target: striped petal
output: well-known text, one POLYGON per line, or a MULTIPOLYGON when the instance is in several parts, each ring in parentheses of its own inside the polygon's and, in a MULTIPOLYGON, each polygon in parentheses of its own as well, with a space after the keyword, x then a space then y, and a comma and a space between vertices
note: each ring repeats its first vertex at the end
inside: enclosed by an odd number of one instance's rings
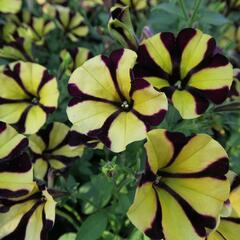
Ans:
POLYGON ((48 231, 52 229, 55 219, 55 207, 56 203, 52 197, 46 189, 41 190, 37 188, 33 191, 33 195, 25 199, 20 201, 16 201, 0 200, 0 210, 3 210, 4 207, 6 211, 0 211, 0 222, 1 226, 0 233, 0 238, 4 240, 11 239, 21 239, 30 240, 34 239, 39 240, 47 240, 47 235, 48 231))
POLYGON ((215 49, 216 45, 215 40, 209 35, 205 34, 199 30, 197 29, 186 28, 179 33, 177 37, 177 43, 179 47, 181 54, 181 63, 180 65, 181 79, 184 79, 190 70, 197 66, 202 60, 212 54, 215 49))
POLYGON ((80 144, 73 146, 69 145, 69 132, 70 128, 66 125, 58 122, 55 122, 49 125, 45 129, 41 129, 38 133, 29 137, 29 144, 31 152, 33 157, 34 167, 34 176, 39 179, 43 179, 46 178, 49 168, 56 170, 62 170, 66 168, 73 160, 82 155, 84 148, 82 144, 80 144))
POLYGON ((190 119, 195 118, 199 116, 205 112, 209 105, 209 101, 205 98, 198 92, 192 89, 187 91, 185 90, 175 90, 172 96, 172 102, 174 106, 178 111, 182 118, 186 119, 190 119))
POLYGON ((0 123, 0 163, 4 161, 9 160, 19 154, 23 149, 27 147, 28 143, 28 141, 26 137, 20 134, 18 134, 16 130, 10 126, 5 123, 1 122, 0 123))
MULTIPOLYGON (((34 188, 35 188, 35 184, 33 182, 33 171, 31 162, 27 154, 25 153, 21 155, 5 162, 1 162, 0 165, 0 199, 4 198, 9 199, 20 199, 31 193, 34 188)), ((1 199, 0 201, 0 213, 1 211, 1 199)))
POLYGON ((215 229, 224 203, 228 197, 229 193, 229 184, 225 176, 228 170, 228 162, 227 155, 223 148, 214 140, 210 136, 202 134, 190 137, 186 137, 180 133, 171 133, 161 129, 157 129, 148 132, 148 140, 145 146, 147 154, 147 161, 145 173, 143 174, 139 184, 133 205, 129 209, 128 216, 134 225, 148 236, 153 239, 180 240, 184 239, 201 240, 205 239, 209 231, 215 229), (142 221, 141 216, 147 214, 146 221, 142 221), (142 196, 148 196, 146 201, 139 193, 143 192, 142 196), (148 194, 144 193, 146 186, 148 186, 148 194), (151 198, 151 208, 148 204, 151 198), (181 228, 179 228, 179 221, 181 221, 181 228), (149 213, 144 213, 146 208, 149 213))
POLYGON ((47 69, 38 64, 27 62, 16 62, 4 67, 0 74, 1 78, 0 83, 2 82, 4 87, 0 91, 0 119, 14 125, 19 131, 28 134, 36 133, 43 125, 46 121, 48 113, 52 112, 56 109, 59 95, 56 79, 48 73, 47 69))

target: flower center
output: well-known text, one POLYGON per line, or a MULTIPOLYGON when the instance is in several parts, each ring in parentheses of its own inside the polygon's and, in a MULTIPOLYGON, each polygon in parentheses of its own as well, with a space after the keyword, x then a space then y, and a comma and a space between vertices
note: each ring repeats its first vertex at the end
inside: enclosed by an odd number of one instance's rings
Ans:
POLYGON ((33 105, 37 105, 39 102, 39 98, 38 97, 34 97, 31 101, 33 105))
POLYGON ((158 185, 159 184, 162 177, 158 175, 157 175, 155 180, 154 183, 156 185, 158 185))
POLYGON ((130 108, 130 103, 129 105, 128 100, 127 102, 126 100, 122 102, 121 107, 124 111, 128 111, 130 108))
POLYGON ((175 83, 175 87, 178 89, 182 89, 182 84, 181 80, 179 80, 175 83))

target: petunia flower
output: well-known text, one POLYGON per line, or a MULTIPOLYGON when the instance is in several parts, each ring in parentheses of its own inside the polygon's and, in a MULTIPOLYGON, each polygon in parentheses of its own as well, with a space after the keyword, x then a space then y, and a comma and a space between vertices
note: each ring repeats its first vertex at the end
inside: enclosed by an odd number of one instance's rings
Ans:
POLYGON ((53 18, 57 20, 60 26, 63 30, 66 35, 71 41, 76 42, 80 39, 79 38, 83 37, 87 35, 89 31, 88 27, 85 23, 83 16, 78 12, 74 12, 69 9, 71 8, 61 6, 59 5, 51 5, 47 4, 44 8, 46 13, 53 18))
POLYGON ((219 216, 223 206, 224 201, 228 199, 229 195, 229 183, 225 175, 228 170, 228 158, 226 153, 222 146, 208 135, 202 134, 187 137, 180 133, 172 133, 162 129, 157 129, 149 132, 145 146, 147 157, 145 172, 142 175, 136 193, 134 201, 128 212, 128 216, 130 220, 139 230, 143 232, 152 239, 179 240, 202 240, 206 238, 208 232, 216 228, 219 216))
POLYGON ((53 21, 47 20, 42 17, 37 17, 33 16, 30 12, 25 10, 20 13, 22 14, 15 15, 11 14, 6 16, 6 22, 3 27, 3 39, 8 42, 13 41, 14 41, 16 36, 18 36, 24 38, 24 39, 29 38, 38 45, 42 45, 43 44, 45 39, 44 39, 46 35, 52 31, 55 27, 55 25, 53 21))
POLYGON ((21 239, 28 240, 47 240, 47 233, 53 226, 55 218, 55 207, 56 203, 48 191, 44 186, 40 186, 33 181, 33 171, 30 159, 26 153, 17 158, 4 162, 0 162, 0 222, 1 226, 0 231, 0 239, 5 240, 21 239))
POLYGON ((126 49, 121 49, 113 52, 109 57, 101 55, 94 57, 87 61, 80 67, 75 70, 71 76, 69 82, 69 92, 74 98, 71 100, 67 109, 68 118, 74 125, 71 129, 91 137, 97 137, 109 148, 116 153, 124 150, 128 144, 145 138, 150 126, 157 125, 162 121, 167 109, 167 100, 165 94, 155 91, 151 85, 142 79, 134 79, 131 68, 132 69, 135 63, 137 56, 134 51, 126 49))
POLYGON ((77 47, 79 48, 75 48, 68 50, 65 49, 61 51, 60 56, 63 61, 66 59, 68 59, 70 60, 70 64, 68 66, 67 72, 66 70, 67 75, 70 75, 75 69, 79 67, 87 60, 93 56, 89 49, 81 47, 77 47))
POLYGON ((16 13, 21 10, 22 4, 22 0, 10 0, 12 1, 4 0, 0 0, 0 12, 5 13, 16 13))
POLYGON ((212 233, 208 236, 206 240, 239 240, 240 232, 240 177, 238 176, 234 173, 229 171, 228 176, 230 178, 231 184, 231 191, 230 195, 229 200, 226 204, 230 203, 231 207, 231 212, 230 216, 221 217, 220 223, 216 231, 212 233))
POLYGON ((210 36, 197 29, 187 28, 181 31, 176 38, 169 32, 165 32, 157 34, 143 41, 138 50, 138 65, 136 66, 135 73, 137 77, 141 77, 153 84, 154 87, 165 92, 171 100, 174 106, 179 112, 183 119, 188 119, 195 118, 205 112, 208 107, 210 102, 217 104, 222 103, 227 97, 233 78, 233 71, 232 66, 226 57, 218 53, 215 40, 210 36))
POLYGON ((70 129, 66 124, 55 122, 49 125, 45 129, 41 129, 38 133, 30 136, 29 139, 29 146, 33 157, 34 167, 34 176, 39 179, 43 179, 47 177, 48 169, 50 168, 56 171, 61 171, 65 169, 73 160, 82 155, 84 149, 84 145, 78 145, 72 148, 69 144, 69 133, 70 129))
POLYGON ((32 51, 32 42, 30 38, 24 38, 17 36, 16 38, 12 40, 1 45, 0 43, 0 57, 8 59, 18 60, 27 61, 31 61, 33 60, 32 51))
POLYGON ((59 95, 56 78, 55 78, 49 74, 46 68, 38 64, 27 62, 21 62, 19 61, 5 66, 4 68, 0 70, 0 120, 6 122, 15 126, 19 132, 27 134, 32 134, 37 132, 43 125, 46 122, 48 113, 52 113, 56 109, 59 95))
POLYGON ((121 45, 121 46, 135 50, 138 48, 138 41, 134 31, 130 15, 129 8, 128 6, 123 6, 116 4, 116 5, 112 7, 110 11, 111 13, 111 17, 109 20, 108 24, 108 28, 110 33, 121 45))

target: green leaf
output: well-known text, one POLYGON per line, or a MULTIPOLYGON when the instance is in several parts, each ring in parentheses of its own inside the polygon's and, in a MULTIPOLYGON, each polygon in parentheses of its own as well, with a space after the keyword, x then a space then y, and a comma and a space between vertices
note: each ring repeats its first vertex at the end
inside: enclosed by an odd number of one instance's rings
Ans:
POLYGON ((77 235, 75 234, 77 233, 67 233, 63 235, 57 240, 75 240, 77 235))
POLYGON ((113 182, 110 180, 105 176, 101 174, 102 175, 96 175, 91 177, 91 181, 81 186, 79 189, 78 197, 83 200, 82 205, 82 211, 86 214, 90 214, 98 209, 100 209, 104 207, 109 201, 112 195, 113 187, 113 182))
POLYGON ((84 221, 79 230, 77 236, 76 240, 94 240, 98 239, 106 228, 108 222, 108 218, 106 213, 104 211, 100 211, 90 216, 84 221))
POLYGON ((229 23, 229 20, 221 14, 216 12, 208 11, 203 11, 201 17, 202 21, 211 25, 218 26, 219 26, 229 23))

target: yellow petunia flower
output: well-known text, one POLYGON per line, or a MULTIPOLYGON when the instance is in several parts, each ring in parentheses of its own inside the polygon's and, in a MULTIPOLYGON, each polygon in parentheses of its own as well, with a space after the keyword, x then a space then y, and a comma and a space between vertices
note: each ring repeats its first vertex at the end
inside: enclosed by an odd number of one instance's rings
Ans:
POLYGON ((116 153, 124 150, 128 144, 145 138, 150 126, 157 125, 162 121, 167 110, 167 100, 165 94, 157 92, 149 83, 141 79, 135 79, 132 73, 132 69, 135 63, 137 56, 134 51, 126 49, 121 49, 114 52, 108 57, 101 55, 94 57, 87 61, 80 67, 75 70, 71 76, 69 82, 69 93, 75 97, 71 100, 67 109, 68 118, 73 124, 72 130, 89 136, 98 138, 109 148, 116 153))
POLYGON ((229 183, 225 175, 228 170, 228 159, 227 154, 221 145, 209 136, 205 134, 201 134, 187 137, 180 133, 172 133, 162 129, 157 129, 149 132, 145 146, 147 157, 145 171, 142 175, 137 189, 134 201, 128 212, 128 216, 130 220, 139 230, 143 232, 152 239, 179 240, 203 240, 207 237, 208 232, 215 229, 224 203, 229 198, 229 183))
POLYGON ((7 65, 2 69, 0 71, 0 85, 2 86, 0 90, 0 120, 6 122, 15 126, 20 133, 31 134, 35 133, 43 126, 47 119, 47 115, 56 109, 58 102, 59 93, 56 78, 55 78, 49 74, 46 68, 38 64, 27 62, 14 62, 14 63, 7 65))
POLYGON ((152 84, 156 88, 165 92, 172 103, 184 119, 190 119, 198 117, 205 112, 208 107, 210 102, 217 104, 221 103, 227 98, 233 79, 233 69, 227 58, 218 52, 215 40, 209 35, 205 34, 198 29, 186 28, 181 31, 176 37, 170 32, 159 33, 143 41, 138 50, 138 64, 135 69, 136 76, 141 77, 152 84))

